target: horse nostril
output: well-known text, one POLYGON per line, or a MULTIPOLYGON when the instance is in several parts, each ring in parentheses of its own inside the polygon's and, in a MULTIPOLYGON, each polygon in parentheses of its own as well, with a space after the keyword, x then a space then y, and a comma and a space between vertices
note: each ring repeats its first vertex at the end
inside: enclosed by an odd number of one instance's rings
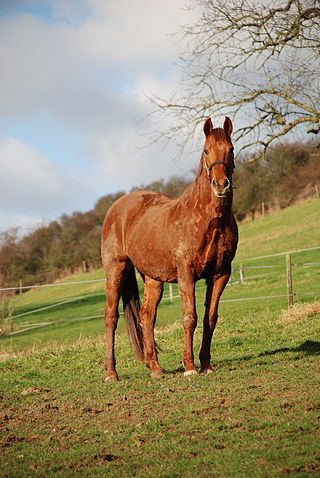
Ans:
POLYGON ((226 189, 228 189, 230 185, 230 181, 226 178, 223 183, 223 187, 226 189))

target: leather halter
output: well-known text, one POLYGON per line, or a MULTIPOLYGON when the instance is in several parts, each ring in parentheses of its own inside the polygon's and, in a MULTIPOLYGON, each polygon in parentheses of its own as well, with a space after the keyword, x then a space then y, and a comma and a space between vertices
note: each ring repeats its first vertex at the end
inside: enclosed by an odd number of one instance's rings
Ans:
POLYGON ((213 162, 210 166, 208 166, 204 157, 203 156, 204 165, 208 175, 209 176, 211 169, 215 166, 219 164, 222 164, 226 169, 228 179, 229 177, 230 179, 230 172, 228 166, 225 162, 221 161, 217 161, 213 162))

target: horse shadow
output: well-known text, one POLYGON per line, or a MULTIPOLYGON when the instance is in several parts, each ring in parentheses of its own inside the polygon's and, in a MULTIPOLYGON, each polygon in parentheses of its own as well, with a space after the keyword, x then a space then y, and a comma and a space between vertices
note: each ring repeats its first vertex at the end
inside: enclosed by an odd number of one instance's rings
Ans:
MULTIPOLYGON (((305 355, 320 355, 320 342, 310 340, 306 340, 296 347, 284 347, 272 350, 265 351, 258 354, 246 355, 246 356, 228 359, 219 360, 214 363, 218 366, 238 362, 254 360, 254 359, 266 357, 284 353, 295 353, 304 352, 305 355)), ((181 365, 180 367, 170 370, 166 371, 167 375, 179 373, 185 371, 181 365)))
POLYGON ((217 362, 217 364, 224 364, 244 361, 248 361, 260 358, 286 353, 295 353, 304 352, 305 355, 320 355, 320 342, 310 340, 306 340, 299 345, 295 347, 282 347, 277 349, 264 351, 258 354, 254 354, 230 359, 225 359, 217 362))
POLYGON ((320 342, 308 340, 306 340, 306 341, 300 344, 299 346, 290 348, 286 347, 278 349, 271 351, 267 351, 260 354, 259 353, 259 357, 267 356, 271 355, 275 355, 279 353, 292 352, 305 352, 306 355, 316 355, 320 354, 320 342))

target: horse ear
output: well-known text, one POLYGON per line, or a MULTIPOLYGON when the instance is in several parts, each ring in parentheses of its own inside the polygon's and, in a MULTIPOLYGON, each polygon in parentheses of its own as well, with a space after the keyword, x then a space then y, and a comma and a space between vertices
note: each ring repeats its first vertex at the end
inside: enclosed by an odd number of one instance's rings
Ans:
POLYGON ((233 125, 231 119, 228 117, 226 117, 224 123, 224 130, 227 136, 230 137, 233 130, 233 125))
POLYGON ((213 125, 211 119, 212 118, 208 118, 205 122, 203 130, 206 136, 206 137, 213 133, 213 125))

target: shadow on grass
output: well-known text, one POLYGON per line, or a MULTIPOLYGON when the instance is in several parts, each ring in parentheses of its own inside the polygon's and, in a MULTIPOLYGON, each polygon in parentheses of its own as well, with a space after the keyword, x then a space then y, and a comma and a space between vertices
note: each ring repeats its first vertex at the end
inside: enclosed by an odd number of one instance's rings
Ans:
MULTIPOLYGON (((283 353, 296 353, 303 352, 307 355, 320 355, 320 342, 308 340, 295 347, 285 347, 269 351, 262 352, 256 355, 249 355, 240 357, 214 361, 212 362, 218 365, 229 364, 238 362, 247 361, 269 356, 272 356, 283 353)), ((166 370, 166 374, 171 375, 184 372, 184 368, 182 366, 166 370)))
POLYGON ((171 369, 167 370, 166 368, 165 373, 167 375, 173 374, 172 375, 174 374, 181 373, 185 372, 184 371, 184 368, 181 366, 173 369, 171 369))
POLYGON ((284 347, 277 349, 269 351, 262 352, 256 355, 249 355, 241 357, 221 360, 222 361, 217 361, 217 364, 224 364, 245 361, 249 361, 255 359, 264 357, 273 356, 283 353, 296 353, 303 352, 307 355, 320 355, 320 342, 308 340, 307 340, 296 347, 284 347))
POLYGON ((290 352, 304 352, 308 355, 316 355, 320 354, 320 342, 313 341, 309 340, 307 340, 301 344, 297 347, 291 348, 288 347, 277 349, 273 351, 267 351, 262 353, 258 355, 260 357, 272 355, 275 355, 279 353, 290 352))

